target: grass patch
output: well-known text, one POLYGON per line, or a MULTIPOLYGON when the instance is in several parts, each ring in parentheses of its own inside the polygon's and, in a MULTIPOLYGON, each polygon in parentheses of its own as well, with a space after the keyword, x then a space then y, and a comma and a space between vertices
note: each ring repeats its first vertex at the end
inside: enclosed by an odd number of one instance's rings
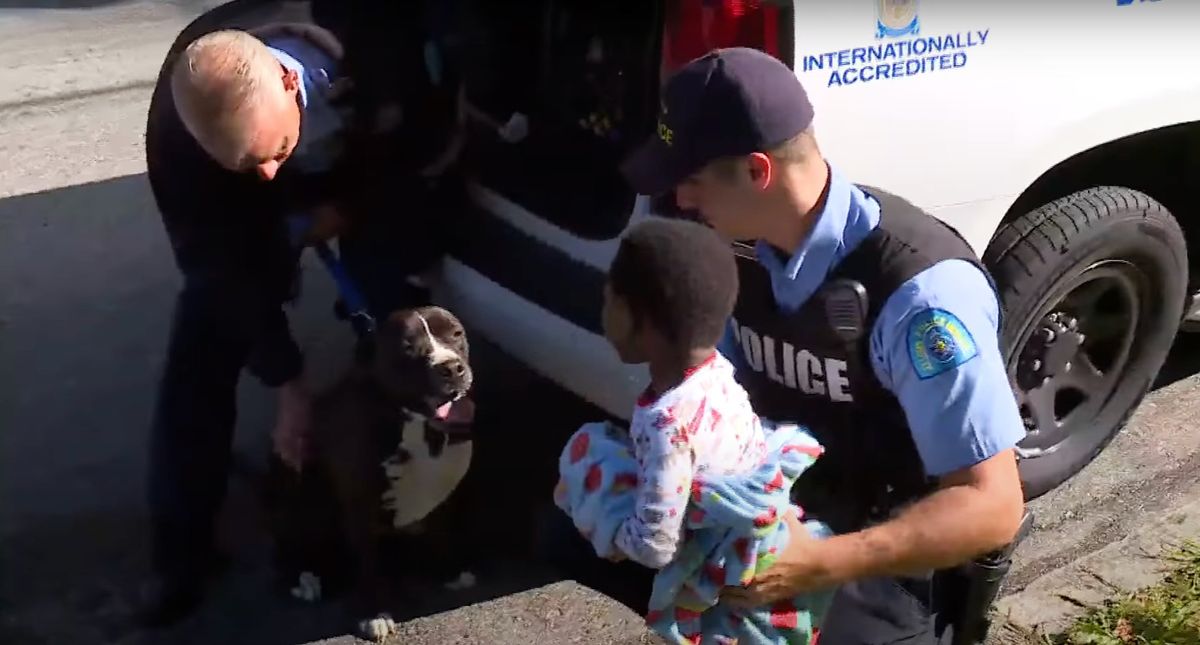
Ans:
POLYGON ((1188 541, 1180 550, 1165 557, 1173 566, 1173 572, 1159 585, 1108 601, 1103 606, 1091 610, 1064 634, 1048 639, 1053 645, 1200 645, 1200 544, 1188 541))

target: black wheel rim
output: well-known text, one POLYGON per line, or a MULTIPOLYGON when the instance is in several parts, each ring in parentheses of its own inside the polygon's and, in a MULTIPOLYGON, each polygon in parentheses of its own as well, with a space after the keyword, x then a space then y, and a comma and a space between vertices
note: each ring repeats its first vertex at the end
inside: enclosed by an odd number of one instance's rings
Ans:
POLYGON ((1020 348, 1011 361, 1009 374, 1016 386, 1017 398, 1028 435, 1017 448, 1018 457, 1029 459, 1053 453, 1072 440, 1085 440, 1097 426, 1096 421, 1116 391, 1131 356, 1131 351, 1141 317, 1141 296, 1146 279, 1143 273, 1130 262, 1110 260, 1091 265, 1061 290, 1061 296, 1046 305, 1022 338, 1020 348))

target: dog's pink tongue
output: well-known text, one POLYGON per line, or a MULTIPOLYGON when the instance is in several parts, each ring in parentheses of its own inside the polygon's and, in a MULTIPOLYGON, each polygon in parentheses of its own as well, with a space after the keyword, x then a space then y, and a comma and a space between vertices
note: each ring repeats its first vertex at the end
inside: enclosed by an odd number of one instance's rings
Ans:
POLYGON ((451 412, 453 406, 453 402, 449 402, 435 409, 435 415, 437 419, 442 420, 447 420, 451 412))
POLYGON ((474 419, 475 407, 473 401, 468 398, 463 398, 439 408, 438 412, 441 419, 449 423, 456 424, 468 424, 472 423, 474 419), (443 416, 443 408, 445 408, 445 412, 443 416))

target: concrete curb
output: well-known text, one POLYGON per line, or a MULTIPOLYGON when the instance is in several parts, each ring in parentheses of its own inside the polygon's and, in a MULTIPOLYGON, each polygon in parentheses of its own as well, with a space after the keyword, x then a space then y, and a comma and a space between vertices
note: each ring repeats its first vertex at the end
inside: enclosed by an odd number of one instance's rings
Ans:
POLYGON ((1042 642, 1039 637, 1062 632, 1090 607, 1098 606, 1105 600, 1155 584, 1161 580, 1172 567, 1160 557, 1164 551, 1180 545, 1187 540, 1200 539, 1200 500, 1164 514, 1125 538, 1059 569, 1050 572, 1033 581, 1022 591, 1001 599, 996 606, 998 617, 988 640, 988 645, 1014 645, 1018 643, 1042 642))
POLYGON ((563 581, 482 603, 487 611, 480 611, 480 606, 467 606, 443 613, 406 622, 398 626, 398 633, 389 638, 388 643, 405 644, 444 643, 490 645, 530 645, 534 643, 608 643, 614 645, 652 645, 664 642, 647 629, 643 620, 626 607, 590 589, 570 581, 563 581))
MULTIPOLYGON (((1200 539, 1200 495, 1190 495, 1193 502, 1164 513, 1121 540, 1034 580, 1023 590, 998 600, 994 624, 986 645, 1045 645, 1044 635, 1059 634, 1090 607, 1159 582, 1172 567, 1160 556, 1188 539, 1200 539)), ((620 604, 573 581, 564 581, 402 623, 388 643, 448 643, 500 645, 526 645, 537 642, 604 642, 619 645, 650 645, 663 642, 647 630, 642 619, 620 604)), ((347 639, 321 642, 331 645, 361 641, 347 639)))

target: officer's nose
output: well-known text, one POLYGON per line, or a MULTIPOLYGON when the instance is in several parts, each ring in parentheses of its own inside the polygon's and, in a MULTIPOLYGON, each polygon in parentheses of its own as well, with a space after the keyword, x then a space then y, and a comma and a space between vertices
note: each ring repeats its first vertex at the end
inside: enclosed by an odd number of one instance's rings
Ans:
POLYGON ((256 169, 259 176, 262 180, 269 181, 274 179, 280 166, 279 162, 275 160, 268 160, 257 165, 256 169))

